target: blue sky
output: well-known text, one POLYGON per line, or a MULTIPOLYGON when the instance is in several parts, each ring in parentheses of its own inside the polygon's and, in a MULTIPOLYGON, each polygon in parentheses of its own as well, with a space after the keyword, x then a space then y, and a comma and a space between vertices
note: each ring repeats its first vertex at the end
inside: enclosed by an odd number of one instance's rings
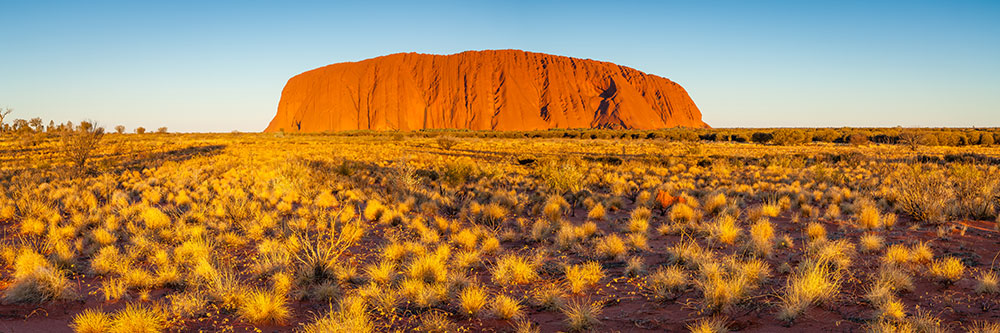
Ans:
POLYGON ((242 1, 224 2, 0 1, 0 105, 16 109, 10 117, 54 119, 59 122, 93 119, 106 126, 168 127, 172 131, 261 131, 273 117, 285 80, 303 71, 333 63, 359 60, 397 52, 449 54, 467 50, 512 48, 614 62, 675 80, 687 89, 710 125, 717 127, 828 126, 1000 126, 1000 1, 652 1, 596 2, 582 1, 442 2, 312 2, 242 1))

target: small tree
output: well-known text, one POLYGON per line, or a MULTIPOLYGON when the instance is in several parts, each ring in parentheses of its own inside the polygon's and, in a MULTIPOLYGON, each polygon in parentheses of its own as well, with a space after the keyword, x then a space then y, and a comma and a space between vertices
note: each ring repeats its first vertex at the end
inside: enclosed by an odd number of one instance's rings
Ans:
POLYGON ((29 120, 29 125, 37 132, 43 132, 43 124, 44 124, 42 119, 38 117, 36 117, 29 120))
POLYGON ((161 127, 157 129, 156 133, 163 134, 168 133, 167 128, 168 127, 161 127))
POLYGON ((12 123, 12 130, 16 132, 26 131, 30 131, 30 125, 28 121, 24 119, 15 119, 12 123))
POLYGON ((135 129, 135 133, 138 134, 143 134, 147 131, 146 130, 145 128, 140 126, 135 129))
POLYGON ((83 121, 77 128, 67 131, 62 134, 62 149, 70 165, 74 167, 77 172, 81 173, 86 170, 86 164, 99 144, 104 133, 104 129, 91 122, 83 121))
POLYGON ((126 127, 122 125, 118 125, 114 127, 117 134, 122 134, 125 132, 126 128, 126 127))
POLYGON ((898 143, 908 147, 911 150, 916 151, 922 143, 922 138, 920 134, 915 131, 907 131, 900 134, 898 139, 898 143))
POLYGON ((0 129, 5 128, 4 123, 4 118, 8 115, 14 110, 8 107, 6 108, 0 109, 0 129))

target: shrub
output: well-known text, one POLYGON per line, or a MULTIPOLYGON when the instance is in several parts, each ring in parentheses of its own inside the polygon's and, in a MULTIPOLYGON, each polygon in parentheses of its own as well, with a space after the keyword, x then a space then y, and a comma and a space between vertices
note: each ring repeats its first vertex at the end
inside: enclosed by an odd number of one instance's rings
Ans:
POLYGON ((599 264, 593 261, 591 261, 578 265, 571 265, 566 267, 566 279, 572 293, 579 293, 584 290, 584 289, 596 284, 604 277, 604 273, 599 264))
POLYGON ((458 140, 450 136, 439 136, 436 141, 437 141, 437 145, 441 148, 447 150, 451 150, 458 142, 458 140))
POLYGON ((816 222, 812 222, 807 225, 806 229, 806 233, 809 239, 814 241, 826 238, 826 231, 825 227, 821 224, 816 222))
POLYGON ((595 251, 600 257, 608 259, 623 259, 627 253, 627 249, 622 239, 617 234, 613 234, 600 239, 595 246, 595 251))
POLYGON ((725 333, 729 332, 727 325, 727 320, 723 317, 718 317, 714 316, 712 317, 700 319, 694 323, 685 327, 692 333, 725 333))
POLYGON ((735 241, 742 233, 742 229, 736 225, 736 219, 729 215, 722 215, 715 219, 714 223, 711 224, 710 229, 711 237, 715 240, 724 244, 732 245, 735 241))
POLYGON ((952 196, 952 190, 945 175, 939 171, 933 170, 926 170, 919 165, 911 167, 903 167, 898 171, 894 183, 897 184, 896 191, 896 208, 919 221, 938 223, 943 223, 946 216, 945 208, 948 201, 952 196))
POLYGON ((760 219, 749 228, 750 238, 748 246, 750 250, 756 254, 765 256, 770 255, 772 248, 773 250, 775 233, 772 225, 767 219, 760 219))
POLYGON ((494 282, 505 285, 520 284, 526 284, 534 281, 538 278, 537 267, 530 261, 527 258, 512 254, 508 254, 500 258, 497 262, 492 271, 494 282))
POLYGON ((87 309, 73 317, 74 318, 71 327, 76 333, 103 333, 109 331, 111 324, 111 319, 107 314, 99 310, 87 309))
POLYGON ((487 304, 487 294, 480 286, 468 286, 459 293, 459 298, 460 306, 464 313, 470 316, 477 316, 487 304))
POLYGON ((522 315, 521 305, 520 302, 506 295, 496 295, 492 304, 492 310, 497 317, 501 319, 509 319, 519 317, 522 315))
POLYGON ((72 286, 63 273, 44 257, 33 250, 23 247, 18 253, 14 261, 13 281, 9 284, 3 292, 3 301, 10 303, 40 303, 55 299, 68 299, 76 296, 72 286))
POLYGON ((110 332, 115 333, 155 332, 163 331, 166 327, 167 321, 165 317, 159 310, 139 304, 128 304, 125 308, 117 312, 112 319, 110 332))
POLYGON ((597 326, 600 322, 598 317, 602 311, 602 305, 598 302, 590 302, 574 301, 561 310, 566 317, 566 322, 571 331, 580 331, 597 326))
POLYGON ((872 252, 880 250, 883 246, 884 238, 876 234, 866 233, 860 237, 859 242, 861 246, 863 252, 872 252))
POLYGON ((354 296, 344 299, 340 304, 337 310, 330 309, 326 315, 303 327, 302 331, 306 333, 365 333, 374 332, 375 328, 368 314, 365 302, 363 298, 354 296))
POLYGON ((688 277, 684 270, 678 266, 668 266, 666 267, 660 267, 647 278, 647 283, 655 298, 662 300, 672 298, 678 292, 682 291, 688 287, 688 277))
POLYGON ((290 316, 290 311, 285 296, 279 294, 272 291, 260 290, 253 290, 245 295, 238 310, 240 316, 255 325, 284 325, 290 316))
POLYGON ((977 279, 977 284, 975 288, 975 292, 978 293, 995 294, 1000 293, 1000 286, 998 286, 998 277, 996 273, 992 271, 984 271, 977 279))
POLYGON ((669 216, 672 222, 677 223, 688 223, 695 222, 695 211, 688 205, 683 203, 679 203, 673 205, 670 211, 669 216))
POLYGON ((604 207, 601 203, 597 203, 592 207, 588 213, 588 218, 594 220, 604 220, 606 212, 604 207))
POLYGON ((959 259, 952 257, 947 257, 942 259, 933 261, 928 268, 928 273, 935 279, 941 282, 949 283, 953 283, 961 279, 962 275, 964 274, 965 268, 964 264, 959 259))
POLYGON ((104 133, 104 128, 97 126, 90 122, 82 122, 77 128, 71 131, 62 132, 61 137, 61 146, 62 152, 70 164, 79 172, 83 172, 86 168, 86 163, 92 157, 94 152, 99 146, 104 133))
POLYGON ((840 289, 840 280, 838 274, 830 269, 827 263, 820 261, 802 262, 797 273, 793 274, 788 280, 781 301, 781 308, 778 315, 779 320, 792 321, 805 311, 808 307, 814 304, 827 301, 833 298, 840 289))

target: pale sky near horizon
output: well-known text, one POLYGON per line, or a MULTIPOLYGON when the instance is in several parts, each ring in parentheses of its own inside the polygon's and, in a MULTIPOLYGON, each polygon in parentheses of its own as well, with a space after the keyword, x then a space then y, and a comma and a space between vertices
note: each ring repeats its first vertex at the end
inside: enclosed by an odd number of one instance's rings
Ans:
POLYGON ((10 119, 39 117, 60 122, 92 119, 110 128, 118 124, 183 132, 261 131, 275 114, 283 84, 297 73, 334 63, 360 60, 398 52, 446 54, 483 49, 517 49, 613 62, 674 80, 686 88, 702 112, 704 121, 715 127, 759 127, 922 126, 1000 127, 1000 1, 639 1, 514 1, 499 3, 477 1, 377 2, 174 1, 170 2, 122 1, 0 1, 0 106, 15 109, 10 119))

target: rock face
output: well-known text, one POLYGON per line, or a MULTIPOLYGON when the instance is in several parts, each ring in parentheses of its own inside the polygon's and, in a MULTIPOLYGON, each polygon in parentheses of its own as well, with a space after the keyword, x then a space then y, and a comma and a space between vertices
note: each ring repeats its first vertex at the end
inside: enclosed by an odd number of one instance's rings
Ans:
POLYGON ((651 129, 673 127, 709 127, 701 119, 700 111, 681 86, 667 79, 610 63, 514 50, 466 51, 451 55, 434 55, 410 53, 394 54, 356 62, 335 64, 305 72, 290 79, 283 90, 276 115, 264 131, 311 132, 366 129, 379 130, 413 130, 433 128, 447 128, 481 130, 533 130, 555 128, 608 128, 651 129))

